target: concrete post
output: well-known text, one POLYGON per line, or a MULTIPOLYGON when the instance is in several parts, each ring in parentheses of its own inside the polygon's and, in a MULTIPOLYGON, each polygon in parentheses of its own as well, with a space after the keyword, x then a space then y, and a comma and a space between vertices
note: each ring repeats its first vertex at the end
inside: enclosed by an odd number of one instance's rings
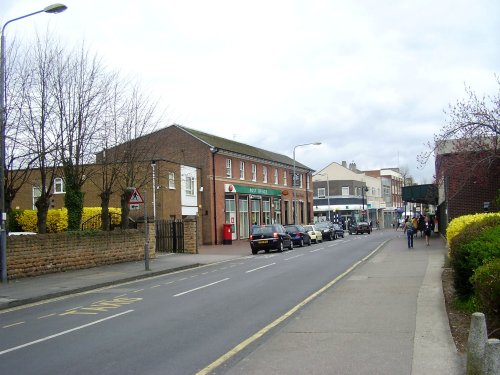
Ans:
POLYGON ((486 342, 488 340, 487 335, 487 331, 485 317, 486 316, 482 313, 477 312, 472 314, 467 346, 467 366, 466 375, 479 375, 483 374, 484 351, 486 342))
POLYGON ((500 375, 500 340, 496 339, 489 339, 486 343, 484 351, 484 363, 483 365, 484 375, 500 375))

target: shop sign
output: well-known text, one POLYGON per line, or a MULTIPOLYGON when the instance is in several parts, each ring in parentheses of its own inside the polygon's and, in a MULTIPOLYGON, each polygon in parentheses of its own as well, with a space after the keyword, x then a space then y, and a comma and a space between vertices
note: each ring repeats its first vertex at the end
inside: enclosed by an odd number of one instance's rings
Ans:
POLYGON ((225 192, 237 193, 246 194, 256 195, 277 196, 281 196, 281 190, 266 188, 247 186, 239 185, 225 184, 225 192))

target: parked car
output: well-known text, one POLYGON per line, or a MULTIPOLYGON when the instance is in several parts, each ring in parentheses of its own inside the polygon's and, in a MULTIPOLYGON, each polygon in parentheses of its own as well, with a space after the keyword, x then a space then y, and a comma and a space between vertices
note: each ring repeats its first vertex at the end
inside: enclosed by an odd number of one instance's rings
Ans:
POLYGON ((307 230, 301 225, 286 225, 285 227, 286 233, 288 233, 291 237, 293 244, 296 245, 303 247, 306 244, 310 246, 311 244, 311 238, 307 232, 307 230))
POLYGON ((366 233, 370 234, 371 232, 371 228, 368 222, 359 222, 357 223, 351 223, 351 225, 349 227, 349 234, 361 234, 366 233))
POLYGON ((304 225, 304 227, 311 238, 311 241, 315 243, 318 243, 323 241, 322 234, 322 232, 316 228, 315 227, 314 225, 304 225))
POLYGON ((257 254, 261 249, 268 253, 273 249, 282 252, 284 248, 293 249, 293 243, 290 235, 288 234, 283 226, 279 224, 273 224, 271 225, 265 225, 255 226, 252 228, 252 232, 250 236, 250 246, 253 254, 257 254))
POLYGON ((323 221, 325 222, 317 222, 315 225, 316 229, 320 230, 322 233, 323 240, 332 240, 336 237, 334 237, 334 232, 333 225, 332 223, 328 221, 323 221))
POLYGON ((344 230, 342 226, 342 225, 335 223, 333 224, 334 232, 334 238, 336 239, 340 237, 344 238, 344 230))

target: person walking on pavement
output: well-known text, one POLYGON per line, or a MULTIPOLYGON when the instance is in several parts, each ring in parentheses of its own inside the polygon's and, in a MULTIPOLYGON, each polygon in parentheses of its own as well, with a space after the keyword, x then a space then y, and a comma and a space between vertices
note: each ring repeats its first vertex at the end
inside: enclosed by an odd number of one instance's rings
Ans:
POLYGON ((405 229, 407 237, 408 246, 409 250, 411 248, 413 248, 413 236, 414 230, 413 225, 411 220, 407 220, 405 225, 405 229))
POLYGON ((431 223, 428 216, 426 216, 425 219, 423 229, 427 246, 430 246, 429 241, 431 233, 431 223))

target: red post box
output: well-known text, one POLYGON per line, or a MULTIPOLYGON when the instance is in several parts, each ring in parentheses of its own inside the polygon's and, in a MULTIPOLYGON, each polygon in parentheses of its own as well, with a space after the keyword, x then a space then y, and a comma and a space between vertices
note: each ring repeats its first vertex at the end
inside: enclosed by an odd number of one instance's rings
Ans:
POLYGON ((231 245, 232 243, 232 224, 223 224, 223 244, 226 245, 231 245))

